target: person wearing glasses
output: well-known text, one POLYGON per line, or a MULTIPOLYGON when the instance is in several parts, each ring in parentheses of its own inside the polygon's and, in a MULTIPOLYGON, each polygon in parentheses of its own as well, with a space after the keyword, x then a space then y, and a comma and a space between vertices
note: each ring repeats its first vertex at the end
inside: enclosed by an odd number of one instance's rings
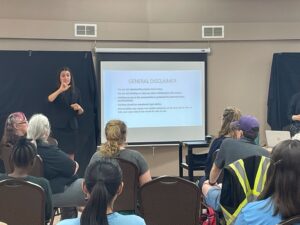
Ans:
POLYGON ((49 119, 51 123, 52 127, 52 133, 54 138, 57 139, 59 148, 68 154, 71 159, 74 159, 74 154, 76 149, 77 143, 76 143, 78 132, 78 115, 84 114, 84 110, 81 103, 81 97, 79 89, 75 86, 75 82, 71 70, 67 67, 63 67, 59 72, 57 78, 57 86, 55 91, 48 96, 48 100, 51 104, 51 110, 49 115, 49 119))
POLYGON ((26 136, 27 131, 28 127, 28 122, 26 117, 24 113, 22 112, 14 112, 9 115, 5 123, 3 135, 0 144, 0 159, 1 157, 0 164, 0 172, 4 173, 5 172, 11 172, 9 171, 5 171, 4 164, 2 160, 2 154, 4 154, 4 151, 11 151, 12 148, 20 138, 21 137, 26 136))

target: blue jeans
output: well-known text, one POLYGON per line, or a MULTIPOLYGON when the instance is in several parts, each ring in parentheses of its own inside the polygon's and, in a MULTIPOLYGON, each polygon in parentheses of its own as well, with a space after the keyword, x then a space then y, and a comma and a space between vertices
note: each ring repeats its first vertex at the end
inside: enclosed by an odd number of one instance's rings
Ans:
POLYGON ((205 197, 205 201, 208 206, 212 208, 216 211, 220 212, 221 210, 220 204, 221 188, 217 186, 212 186, 209 190, 207 194, 208 195, 203 197, 205 197))

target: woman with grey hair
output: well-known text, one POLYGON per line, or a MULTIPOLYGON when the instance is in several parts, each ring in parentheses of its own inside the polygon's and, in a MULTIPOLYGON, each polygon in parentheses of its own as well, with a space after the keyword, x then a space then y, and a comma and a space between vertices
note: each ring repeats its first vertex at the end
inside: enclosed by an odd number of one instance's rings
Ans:
POLYGON ((77 162, 69 158, 68 155, 61 150, 55 145, 52 145, 47 142, 50 132, 50 124, 48 118, 42 114, 36 114, 31 117, 29 121, 27 133, 27 137, 36 141, 37 149, 38 154, 40 155, 43 161, 44 171, 44 177, 49 180, 53 195, 52 194, 53 206, 56 207, 70 207, 81 206, 85 205, 84 195, 81 188, 82 182, 83 180, 78 178, 76 174, 79 167, 77 162))

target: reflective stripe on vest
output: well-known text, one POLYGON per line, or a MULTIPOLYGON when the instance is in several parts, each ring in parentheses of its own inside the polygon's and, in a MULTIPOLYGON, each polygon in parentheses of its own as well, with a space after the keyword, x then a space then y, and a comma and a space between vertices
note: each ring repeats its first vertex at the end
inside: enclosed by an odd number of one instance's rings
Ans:
POLYGON ((264 157, 262 156, 259 163, 258 170, 257 168, 254 184, 253 189, 251 189, 245 168, 244 163, 245 162, 241 159, 233 163, 228 166, 232 169, 237 177, 246 197, 245 198, 240 204, 233 214, 230 214, 221 204, 221 208, 227 225, 229 225, 233 223, 237 217, 243 207, 249 202, 256 200, 258 196, 262 191, 265 183, 267 171, 270 162, 269 158, 264 157))

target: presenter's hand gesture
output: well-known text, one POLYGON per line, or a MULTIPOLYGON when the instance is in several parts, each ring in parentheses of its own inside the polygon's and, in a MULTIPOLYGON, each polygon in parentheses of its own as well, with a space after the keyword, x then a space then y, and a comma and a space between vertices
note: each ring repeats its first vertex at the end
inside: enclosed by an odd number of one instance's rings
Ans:
POLYGON ((82 107, 77 103, 72 104, 70 105, 73 110, 74 110, 75 112, 76 110, 79 115, 83 113, 84 111, 82 107))
POLYGON ((293 115, 292 118, 293 121, 300 121, 300 114, 296 115, 293 115))
POLYGON ((59 88, 60 93, 61 93, 67 90, 72 86, 70 85, 65 83, 61 83, 60 87, 59 88))

